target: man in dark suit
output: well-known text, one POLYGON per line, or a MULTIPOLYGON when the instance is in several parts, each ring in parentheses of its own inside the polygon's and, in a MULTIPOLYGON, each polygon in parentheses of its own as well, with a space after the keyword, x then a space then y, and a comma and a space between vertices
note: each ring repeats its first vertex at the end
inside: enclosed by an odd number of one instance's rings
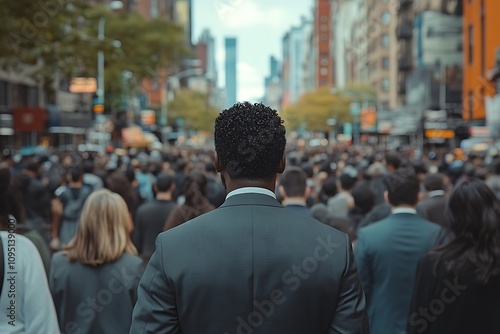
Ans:
POLYGON ((309 334, 338 333, 353 334, 368 333, 368 328, 364 297, 349 241, 346 235, 311 218, 296 214, 280 205, 274 193, 277 174, 285 171, 285 129, 276 111, 263 105, 245 102, 237 104, 221 113, 216 120, 215 129, 216 167, 228 192, 225 203, 219 208, 163 233, 157 238, 157 246, 141 280, 130 333, 180 333, 184 334, 265 333, 309 334))
POLYGON ((416 214, 415 208, 419 198, 420 187, 418 178, 414 173, 404 170, 399 170, 386 176, 387 188, 386 197, 392 208, 392 212, 387 218, 359 230, 355 251, 356 260, 367 300, 371 334, 396 334, 405 333, 417 265, 420 259, 441 242, 441 228, 437 225, 425 220, 416 214))
POLYGON ((165 173, 158 175, 153 186, 156 196, 155 200, 145 202, 137 210, 135 218, 134 238, 133 239, 137 249, 142 258, 147 262, 155 250, 155 241, 159 233, 163 232, 163 227, 172 212, 177 206, 172 197, 175 186, 173 177, 165 173))
POLYGON ((417 213, 425 219, 442 226, 445 224, 444 217, 444 213, 447 203, 447 199, 445 192, 444 175, 440 174, 427 174, 423 181, 424 186, 427 193, 427 198, 423 199, 416 207, 417 213))
POLYGON ((288 209, 305 216, 311 217, 312 215, 310 210, 307 206, 307 198, 309 197, 311 190, 307 185, 307 176, 303 170, 297 167, 290 167, 284 172, 280 179, 280 185, 278 189, 280 194, 283 199, 282 204, 288 209))

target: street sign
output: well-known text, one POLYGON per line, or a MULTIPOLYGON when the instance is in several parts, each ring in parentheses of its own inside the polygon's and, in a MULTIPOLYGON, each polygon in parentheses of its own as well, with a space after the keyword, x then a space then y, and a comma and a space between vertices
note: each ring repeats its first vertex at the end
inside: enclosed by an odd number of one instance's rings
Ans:
POLYGON ((95 78, 94 78, 77 77, 72 79, 70 84, 70 88, 69 89, 71 93, 95 93, 97 89, 97 82, 95 78))
POLYGON ((449 139, 453 139, 455 135, 455 132, 452 130, 447 130, 431 129, 427 129, 429 130, 425 130, 425 137, 428 138, 432 138, 449 139))

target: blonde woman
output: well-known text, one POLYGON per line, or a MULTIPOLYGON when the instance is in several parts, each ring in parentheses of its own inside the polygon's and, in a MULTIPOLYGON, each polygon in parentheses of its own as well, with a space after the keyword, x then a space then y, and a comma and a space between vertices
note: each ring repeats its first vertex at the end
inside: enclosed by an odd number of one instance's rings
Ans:
POLYGON ((92 193, 85 203, 76 235, 62 251, 55 254, 52 259, 49 282, 60 325, 61 331, 75 333, 128 333, 130 328, 132 312, 136 299, 136 288, 142 273, 142 260, 136 256, 137 252, 131 241, 130 236, 133 226, 125 201, 119 195, 104 189, 92 193))

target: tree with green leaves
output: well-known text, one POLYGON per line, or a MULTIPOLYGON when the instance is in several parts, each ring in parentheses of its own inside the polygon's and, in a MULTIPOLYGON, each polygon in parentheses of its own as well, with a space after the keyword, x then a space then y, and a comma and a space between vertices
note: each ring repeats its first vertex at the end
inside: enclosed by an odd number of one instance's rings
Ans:
POLYGON ((168 105, 168 123, 172 125, 176 123, 176 120, 180 119, 184 119, 184 128, 189 130, 204 131, 213 131, 215 119, 218 116, 219 112, 208 104, 208 95, 193 90, 185 89, 181 89, 176 93, 175 97, 168 105))
POLYGON ((184 41, 182 27, 162 18, 148 20, 136 13, 121 12, 115 13, 103 6, 90 6, 86 0, 47 0, 35 2, 28 0, 18 0, 14 1, 0 0, 0 18, 2 22, 0 33, 6 38, 0 39, 0 62, 2 69, 20 71, 45 84, 47 90, 51 89, 56 78, 68 80, 77 76, 97 77, 97 52, 103 50, 105 57, 105 87, 107 94, 119 96, 125 93, 129 94, 140 87, 142 80, 148 78, 157 79, 160 69, 167 68, 188 54, 184 41), (101 42, 98 38, 99 20, 105 19, 105 39, 101 42))

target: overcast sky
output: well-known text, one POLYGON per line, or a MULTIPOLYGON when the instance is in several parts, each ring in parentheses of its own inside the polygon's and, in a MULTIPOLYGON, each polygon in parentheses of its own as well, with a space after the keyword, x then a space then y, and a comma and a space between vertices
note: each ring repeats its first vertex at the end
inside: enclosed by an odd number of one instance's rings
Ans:
POLYGON ((299 26, 302 14, 312 18, 312 0, 193 0, 193 26, 192 39, 195 44, 204 28, 209 28, 215 38, 217 66, 219 78, 219 87, 224 87, 224 61, 225 57, 224 42, 224 37, 236 37, 238 45, 237 54, 238 61, 237 70, 237 97, 239 101, 256 101, 264 95, 263 80, 269 73, 269 56, 274 55, 281 61, 282 48, 281 41, 284 34, 293 26, 299 26))

